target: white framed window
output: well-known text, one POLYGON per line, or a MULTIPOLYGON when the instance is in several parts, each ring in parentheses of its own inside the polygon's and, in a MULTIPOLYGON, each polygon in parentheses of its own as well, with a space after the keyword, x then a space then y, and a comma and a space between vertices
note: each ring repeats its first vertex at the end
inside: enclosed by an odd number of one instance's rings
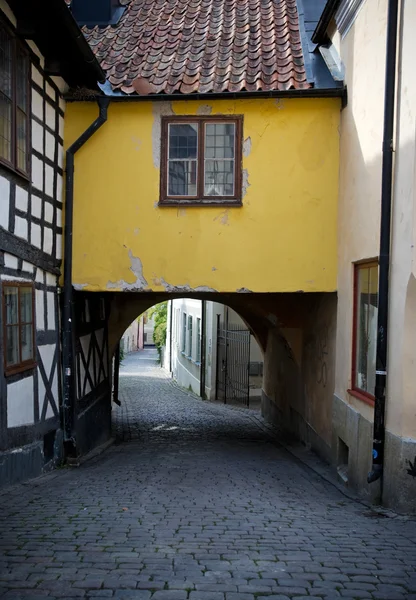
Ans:
POLYGON ((193 350, 193 320, 192 316, 188 316, 188 350, 187 354, 189 358, 192 358, 193 350))
POLYGON ((196 322, 196 345, 197 343, 196 350, 196 362, 200 363, 201 359, 201 319, 197 317, 196 322))
POLYGON ((182 331, 181 350, 184 354, 186 351, 186 337, 187 317, 186 313, 183 313, 182 318, 182 331))

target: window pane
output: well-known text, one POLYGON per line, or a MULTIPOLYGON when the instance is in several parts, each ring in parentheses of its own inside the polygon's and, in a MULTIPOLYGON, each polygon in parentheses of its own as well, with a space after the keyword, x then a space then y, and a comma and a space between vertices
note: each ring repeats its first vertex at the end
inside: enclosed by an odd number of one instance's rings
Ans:
POLYGON ((16 110, 16 135, 17 157, 17 166, 20 170, 25 171, 27 170, 27 118, 25 114, 18 108, 16 110))
POLYGON ((357 307, 357 320, 356 325, 357 331, 356 364, 356 379, 355 384, 358 388, 371 394, 374 394, 376 363, 376 352, 378 300, 377 296, 378 292, 378 267, 376 266, 358 268, 357 287, 357 295, 356 299, 357 307))
POLYGON ((7 331, 6 338, 7 336, 6 345, 6 365, 11 366, 19 363, 18 330, 18 326, 7 326, 7 331))
POLYGON ((229 159, 234 158, 235 138, 235 124, 206 124, 205 135, 205 158, 216 158, 221 159, 225 158, 229 159))
POLYGON ((11 98, 12 80, 12 40, 9 34, 0 25, 0 91, 9 98, 11 98))
POLYGON ((205 160, 205 170, 204 193, 205 196, 234 196, 234 160, 224 160, 220 161, 216 160, 205 160))
POLYGON ((32 287, 20 287, 20 323, 31 323, 33 319, 32 318, 32 287))
POLYGON ((23 325, 21 328, 21 360, 25 361, 29 360, 33 358, 33 334, 32 325, 30 324, 28 325, 23 325))
POLYGON ((20 49, 18 47, 17 51, 16 72, 16 85, 17 95, 16 100, 18 108, 19 108, 25 113, 27 112, 28 94, 28 67, 29 63, 27 55, 20 49))
POLYGON ((168 162, 168 196, 196 196, 197 174, 197 164, 195 160, 189 161, 180 161, 177 160, 168 162))
POLYGON ((14 324, 18 324, 18 287, 5 287, 5 292, 6 314, 6 325, 14 324))
POLYGON ((198 133, 197 124, 188 124, 185 123, 181 124, 169 124, 169 152, 168 159, 197 159, 197 147, 198 133))
POLYGON ((12 107, 11 102, 4 94, 0 92, 0 156, 6 160, 11 161, 11 121, 12 107))

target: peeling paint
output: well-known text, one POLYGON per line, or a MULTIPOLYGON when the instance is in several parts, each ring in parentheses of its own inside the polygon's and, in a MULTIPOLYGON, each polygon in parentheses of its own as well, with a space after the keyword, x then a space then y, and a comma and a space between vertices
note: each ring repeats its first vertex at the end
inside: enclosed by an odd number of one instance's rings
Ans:
POLYGON ((217 271, 217 269, 214 265, 212 268, 212 271, 217 271))
POLYGON ((161 140, 161 116, 172 116, 174 113, 172 107, 171 102, 153 102, 152 105, 153 118, 152 135, 152 151, 153 163, 155 168, 160 169, 161 140))
POLYGON ((203 104, 198 107, 196 113, 198 116, 205 115, 210 115, 212 112, 212 108, 211 106, 207 104, 203 104))
POLYGON ((238 293, 253 293, 252 290, 251 290, 247 288, 243 287, 238 289, 235 291, 238 293))
POLYGON ((82 291, 84 288, 88 287, 88 283, 83 283, 81 284, 73 284, 73 286, 74 290, 78 291, 82 291))
POLYGON ((252 147, 251 137, 249 136, 244 140, 243 149, 243 153, 244 157, 248 157, 250 155, 252 147))
POLYGON ((242 176, 243 174, 242 183, 242 198, 244 198, 247 193, 248 189, 248 186, 249 188, 251 184, 250 184, 248 179, 249 177, 248 171, 247 169, 243 169, 242 176))
POLYGON ((138 235, 140 231, 140 230, 139 228, 135 228, 133 231, 134 235, 138 235))
POLYGON ((117 282, 113 282, 109 281, 107 284, 107 289, 119 289, 127 291, 146 291, 148 287, 147 281, 144 277, 143 272, 143 266, 140 258, 133 256, 131 250, 129 250, 128 255, 130 259, 130 269, 136 277, 136 281, 131 284, 123 280, 118 280, 117 282))
POLYGON ((275 99, 275 104, 279 110, 283 109, 284 107, 284 100, 282 98, 279 98, 275 99))
POLYGON ((223 211, 218 215, 214 218, 214 221, 220 220, 221 224, 225 225, 229 225, 229 209, 226 209, 223 211))
POLYGON ((167 292, 177 292, 181 293, 186 292, 190 293, 195 292, 219 292, 215 289, 207 286, 198 286, 193 288, 188 285, 172 285, 167 282, 162 278, 160 278, 160 285, 162 285, 167 292))
POLYGON ((182 217, 186 216, 186 208, 179 208, 177 212, 178 217, 182 217))

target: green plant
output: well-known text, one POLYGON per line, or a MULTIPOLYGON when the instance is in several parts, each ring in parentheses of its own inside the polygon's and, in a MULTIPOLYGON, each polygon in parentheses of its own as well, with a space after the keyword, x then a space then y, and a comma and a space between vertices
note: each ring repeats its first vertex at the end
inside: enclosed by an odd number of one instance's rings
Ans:
POLYGON ((161 362, 161 355, 163 346, 165 346, 166 342, 167 320, 167 313, 168 305, 166 301, 152 307, 148 312, 149 318, 153 317, 155 326, 154 327, 153 337, 156 348, 158 352, 159 358, 159 362, 161 362))

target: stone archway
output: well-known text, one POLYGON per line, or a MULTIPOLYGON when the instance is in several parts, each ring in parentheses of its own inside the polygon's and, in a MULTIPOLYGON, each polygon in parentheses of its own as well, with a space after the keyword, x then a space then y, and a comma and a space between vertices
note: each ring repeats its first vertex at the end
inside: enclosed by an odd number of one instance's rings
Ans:
MULTIPOLYGON (((201 292, 193 293, 182 291, 157 293, 132 291, 128 292, 108 292, 101 295, 108 309, 106 316, 106 326, 109 377, 111 390, 110 361, 118 342, 128 325, 140 314, 159 302, 175 298, 192 298, 217 302, 228 306, 238 313, 253 333, 264 354, 264 367, 262 401, 262 412, 265 418, 309 444, 327 459, 331 459, 331 443, 332 402, 334 387, 334 353, 336 321, 336 293, 293 293, 281 294, 231 293, 201 292)), ((107 398, 101 402, 96 418, 89 417, 88 433, 91 437, 91 427, 99 428, 100 418, 109 419, 110 399, 107 386, 107 398)), ((99 295, 89 292, 76 292, 76 303, 85 303, 89 298, 99 295)), ((109 428, 105 425, 104 430, 108 433, 109 428)))

